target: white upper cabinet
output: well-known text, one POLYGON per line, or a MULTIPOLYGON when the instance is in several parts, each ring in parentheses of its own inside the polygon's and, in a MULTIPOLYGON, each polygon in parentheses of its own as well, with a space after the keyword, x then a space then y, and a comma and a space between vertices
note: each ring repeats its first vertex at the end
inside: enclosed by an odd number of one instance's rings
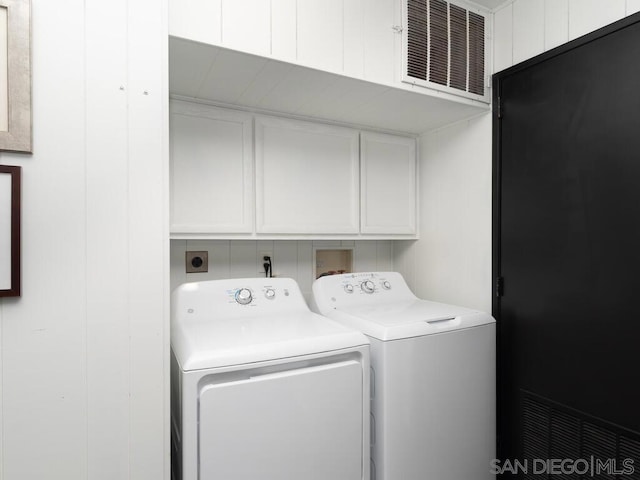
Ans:
POLYGON ((415 138, 376 133, 364 132, 361 135, 361 233, 366 234, 416 234, 416 142, 415 138))
POLYGON ((256 190, 256 233, 283 234, 357 234, 359 230, 359 179, 358 130, 307 122, 272 117, 260 116, 255 120, 256 190))
POLYGON ((175 234, 224 233, 251 233, 253 229, 253 175, 251 114, 180 101, 172 101, 170 121, 171 143, 171 232, 175 234))
POLYGON ((171 233, 173 238, 307 238, 311 237, 358 238, 416 238, 416 140, 412 137, 366 132, 353 128, 252 113, 172 99, 170 117, 171 149, 171 233))

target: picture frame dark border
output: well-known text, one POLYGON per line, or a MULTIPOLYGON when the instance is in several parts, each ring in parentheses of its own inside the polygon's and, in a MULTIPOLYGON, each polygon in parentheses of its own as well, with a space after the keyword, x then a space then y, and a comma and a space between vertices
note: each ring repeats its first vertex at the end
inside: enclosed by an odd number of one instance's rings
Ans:
POLYGON ((0 8, 7 8, 7 76, 8 84, 7 89, 8 131, 0 131, 0 150, 32 153, 32 115, 31 82, 31 0, 0 0, 0 8))
POLYGON ((0 289, 0 297, 16 297, 21 295, 21 270, 20 268, 21 262, 20 258, 21 254, 21 192, 21 167, 17 166, 6 166, 0 165, 0 174, 7 174, 11 175, 11 251, 11 285, 9 289, 0 289))

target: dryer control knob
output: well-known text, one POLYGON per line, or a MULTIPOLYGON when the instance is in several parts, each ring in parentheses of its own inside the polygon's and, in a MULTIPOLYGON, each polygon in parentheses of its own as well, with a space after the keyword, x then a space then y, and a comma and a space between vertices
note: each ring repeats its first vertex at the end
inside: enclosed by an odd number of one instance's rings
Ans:
POLYGON ((391 285, 389 281, 383 281, 382 283, 382 287, 387 290, 389 290, 391 289, 391 285))
POLYGON ((354 292, 354 288, 352 284, 347 284, 343 286, 345 287, 344 288, 345 292, 350 294, 354 292))
POLYGON ((266 298, 271 300, 275 298, 276 294, 275 290, 271 289, 267 289, 265 292, 265 296, 266 298))
POLYGON ((373 293, 375 289, 375 287, 374 283, 370 280, 367 280, 361 283, 361 289, 365 292, 369 294, 373 293))
POLYGON ((250 290, 246 288, 242 288, 238 290, 237 291, 235 295, 235 299, 238 304, 245 305, 251 303, 252 299, 252 294, 250 290))

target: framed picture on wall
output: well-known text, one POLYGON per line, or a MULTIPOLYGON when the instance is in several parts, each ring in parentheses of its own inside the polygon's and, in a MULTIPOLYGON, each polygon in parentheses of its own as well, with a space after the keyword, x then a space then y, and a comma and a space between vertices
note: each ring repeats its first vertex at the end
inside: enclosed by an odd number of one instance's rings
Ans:
POLYGON ((20 227, 21 167, 0 165, 0 297, 20 296, 20 227))
POLYGON ((30 36, 30 0, 0 0, 0 150, 32 153, 31 80, 30 36))

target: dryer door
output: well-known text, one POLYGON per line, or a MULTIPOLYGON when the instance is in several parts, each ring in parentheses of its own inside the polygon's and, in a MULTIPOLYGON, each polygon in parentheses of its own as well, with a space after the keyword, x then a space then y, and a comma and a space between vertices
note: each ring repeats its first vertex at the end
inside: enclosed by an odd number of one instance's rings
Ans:
POLYGON ((329 479, 358 480, 362 478, 363 432, 363 373, 361 364, 356 361, 341 362, 254 376, 247 379, 222 383, 209 383, 201 389, 199 407, 199 480, 301 480, 325 480, 329 479))

